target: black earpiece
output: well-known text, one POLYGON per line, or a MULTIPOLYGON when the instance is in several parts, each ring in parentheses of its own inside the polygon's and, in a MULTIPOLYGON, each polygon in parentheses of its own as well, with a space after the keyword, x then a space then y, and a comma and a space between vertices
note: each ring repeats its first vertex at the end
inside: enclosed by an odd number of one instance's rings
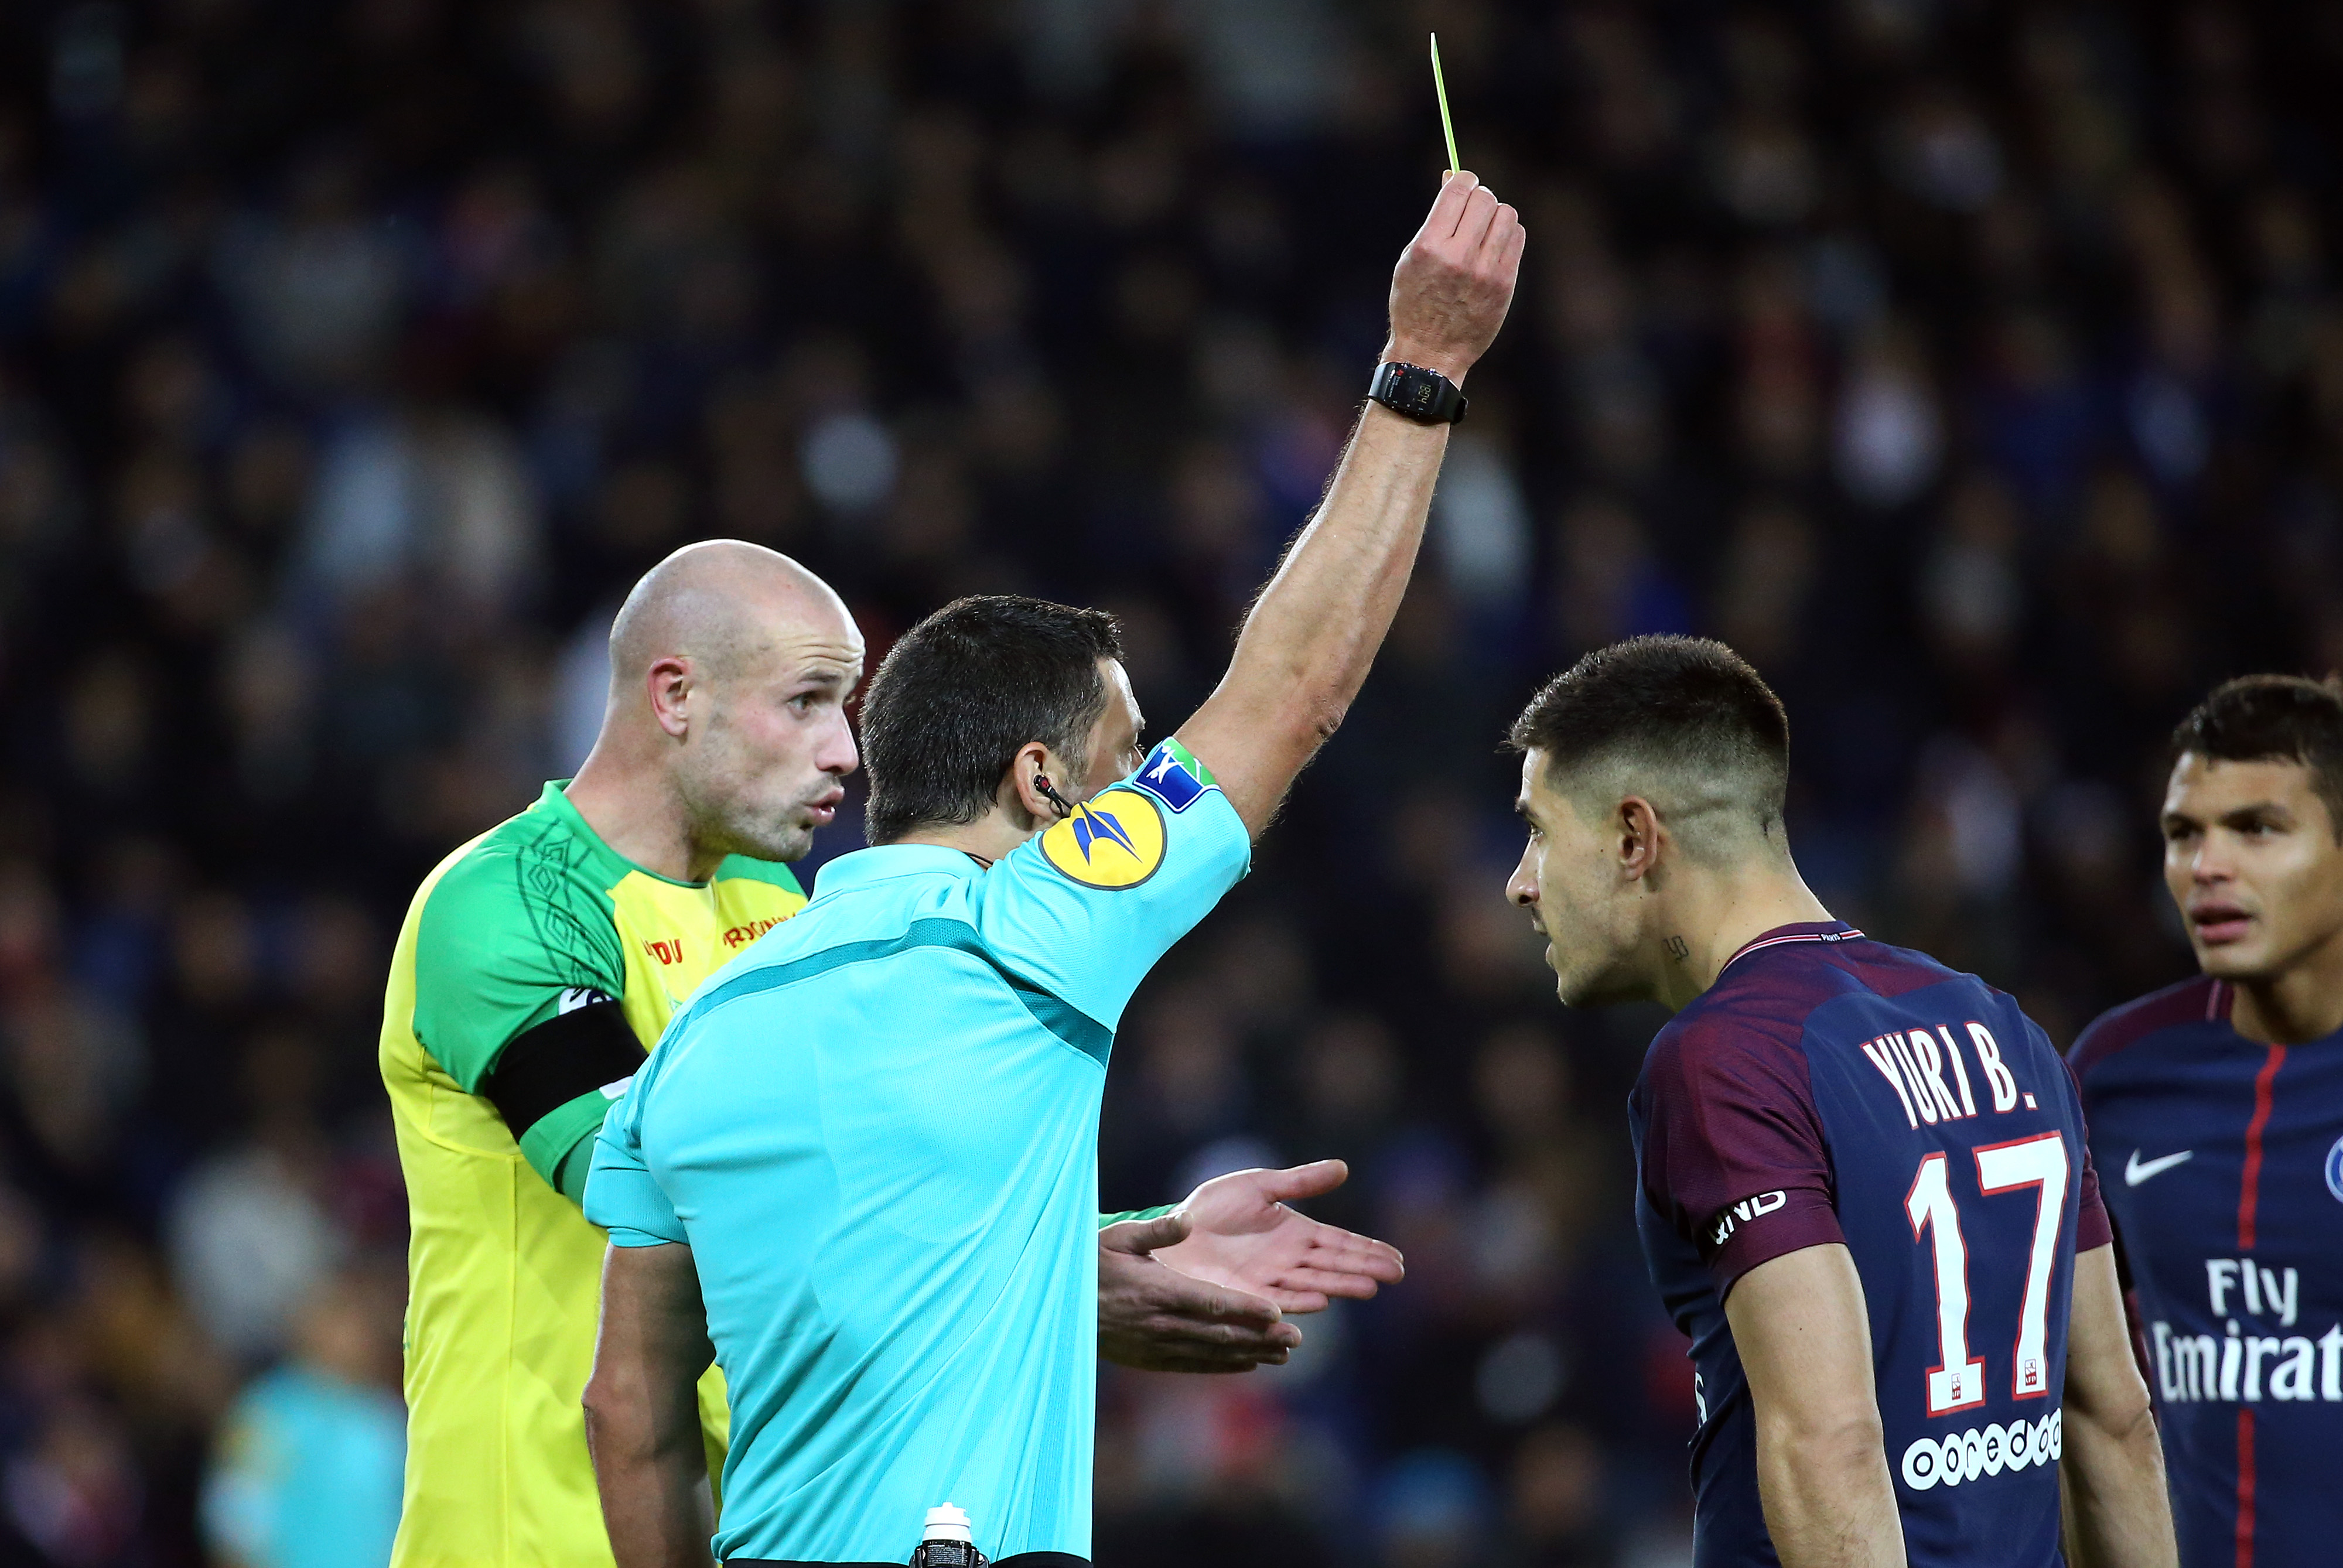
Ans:
POLYGON ((1075 813, 1075 807, 1062 797, 1045 775, 1037 774, 1034 780, 1035 789, 1058 809, 1062 818, 1071 818, 1075 813))

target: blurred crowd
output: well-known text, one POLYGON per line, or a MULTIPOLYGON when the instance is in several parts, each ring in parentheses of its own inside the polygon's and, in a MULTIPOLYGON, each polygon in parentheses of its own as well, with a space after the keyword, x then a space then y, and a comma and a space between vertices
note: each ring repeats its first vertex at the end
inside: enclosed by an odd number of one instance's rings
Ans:
POLYGON ((1425 564, 1371 685, 1231 900, 1131 1008, 1110 1086, 1101 1179, 1108 1208, 1162 1202, 1218 1171, 1340 1154, 1354 1178, 1320 1210, 1405 1250, 1406 1285, 1315 1320, 1292 1365, 1242 1379, 1109 1375, 1101 1388, 1100 1562, 1654 1568, 1684 1560, 1691 1374, 1634 1251, 1622 1102, 1654 1017, 1564 1014, 1502 884, 1517 849, 1501 729, 1539 678, 1610 638, 1666 629, 1726 637, 1782 690, 1795 732, 1793 844, 1835 911, 2014 990, 2056 1038, 2187 964, 2154 875, 2161 736, 2206 684, 2236 670, 2343 666, 2343 309, 2335 262, 2343 5, 1903 0, 36 0, 0 13, 0 1559, 79 1568, 369 1568, 396 1513, 403 1200, 373 1059, 387 939, 429 865, 576 766, 600 715, 608 616, 635 575, 681 541, 731 534, 792 552, 840 586, 875 647, 957 593, 1027 590, 1118 610, 1141 701, 1161 733, 1214 680, 1248 593, 1319 495, 1379 347, 1386 276, 1443 166, 1423 39, 1438 28, 1464 161, 1524 212, 1529 270, 1447 459, 1425 564))

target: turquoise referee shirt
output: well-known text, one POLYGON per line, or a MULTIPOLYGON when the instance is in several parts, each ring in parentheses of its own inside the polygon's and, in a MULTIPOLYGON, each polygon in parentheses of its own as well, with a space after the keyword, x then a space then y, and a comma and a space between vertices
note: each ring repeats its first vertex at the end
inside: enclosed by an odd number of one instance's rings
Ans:
POLYGON ((930 846, 876 847, 829 863, 808 906, 712 978, 677 1017, 603 1126, 585 1209, 618 1245, 691 1245, 717 1357, 729 1382, 732 1423, 715 1556, 809 1563, 900 1563, 917 1545, 927 1509, 949 1501, 966 1509, 985 1554, 1090 1553, 1096 1345, 1096 1132, 1105 1067, 1121 1010, 1150 969, 1246 871, 1251 843, 1241 818, 1194 758, 1167 740, 1128 779, 988 869, 962 852, 930 846))

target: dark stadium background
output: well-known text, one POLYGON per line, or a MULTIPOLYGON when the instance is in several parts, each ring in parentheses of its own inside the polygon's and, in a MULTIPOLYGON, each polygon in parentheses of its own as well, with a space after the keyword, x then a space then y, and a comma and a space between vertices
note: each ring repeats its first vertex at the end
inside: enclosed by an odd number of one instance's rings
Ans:
POLYGON ((575 766, 600 706, 599 637, 625 585, 675 544, 729 533, 792 551, 841 588, 875 645, 956 593, 1017 588, 1114 608, 1159 733, 1209 688, 1249 590, 1317 497, 1378 347, 1384 282, 1443 166, 1423 54, 1439 28, 1466 162, 1522 209, 1532 238, 1519 299, 1450 456, 1424 566, 1372 683, 1233 898, 1133 1006, 1109 1090, 1102 1180, 1109 1207, 1161 1201, 1219 1168, 1342 1154, 1356 1179, 1323 1212, 1403 1247, 1405 1286, 1320 1321, 1293 1366, 1242 1380, 1106 1377, 1099 1470, 1101 1563, 1666 1565, 1684 1561, 1689 1373, 1634 1253, 1621 1104, 1654 1017, 1564 1015, 1501 889, 1516 848, 1501 728, 1540 676, 1619 635, 1692 628, 1729 638, 1779 686, 1795 729, 1795 846, 1836 911, 2010 987, 2062 1042, 2098 1009, 2186 970, 2154 874, 2160 738, 2202 687, 2233 671, 2343 665, 2343 327, 2334 257, 2343 6, 1823 0, 1769 5, 1361 0, 19 0, 0 24, 0 1556, 77 1568, 196 1563, 215 1425, 323 1280, 344 1278, 384 1380, 394 1376, 402 1201, 373 1054, 384 960, 407 894, 436 859, 575 766))

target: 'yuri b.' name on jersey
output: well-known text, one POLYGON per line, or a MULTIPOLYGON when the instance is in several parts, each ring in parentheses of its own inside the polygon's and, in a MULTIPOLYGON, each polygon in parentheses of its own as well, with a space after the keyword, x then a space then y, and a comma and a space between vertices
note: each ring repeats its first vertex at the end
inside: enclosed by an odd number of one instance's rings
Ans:
MULTIPOLYGON (((1884 1033, 1860 1048, 1895 1092, 1910 1129, 1973 1118, 1981 1113, 1953 1026, 1941 1023, 1884 1033), (1957 1095, 1948 1087, 1944 1074, 1949 1069, 1957 1095)), ((1977 1060, 1994 1113, 2007 1114, 2022 1104, 2030 1111, 2038 1107, 2036 1094, 2021 1088, 2003 1059, 1999 1044, 1985 1023, 1972 1020, 1960 1025, 1977 1060)))

